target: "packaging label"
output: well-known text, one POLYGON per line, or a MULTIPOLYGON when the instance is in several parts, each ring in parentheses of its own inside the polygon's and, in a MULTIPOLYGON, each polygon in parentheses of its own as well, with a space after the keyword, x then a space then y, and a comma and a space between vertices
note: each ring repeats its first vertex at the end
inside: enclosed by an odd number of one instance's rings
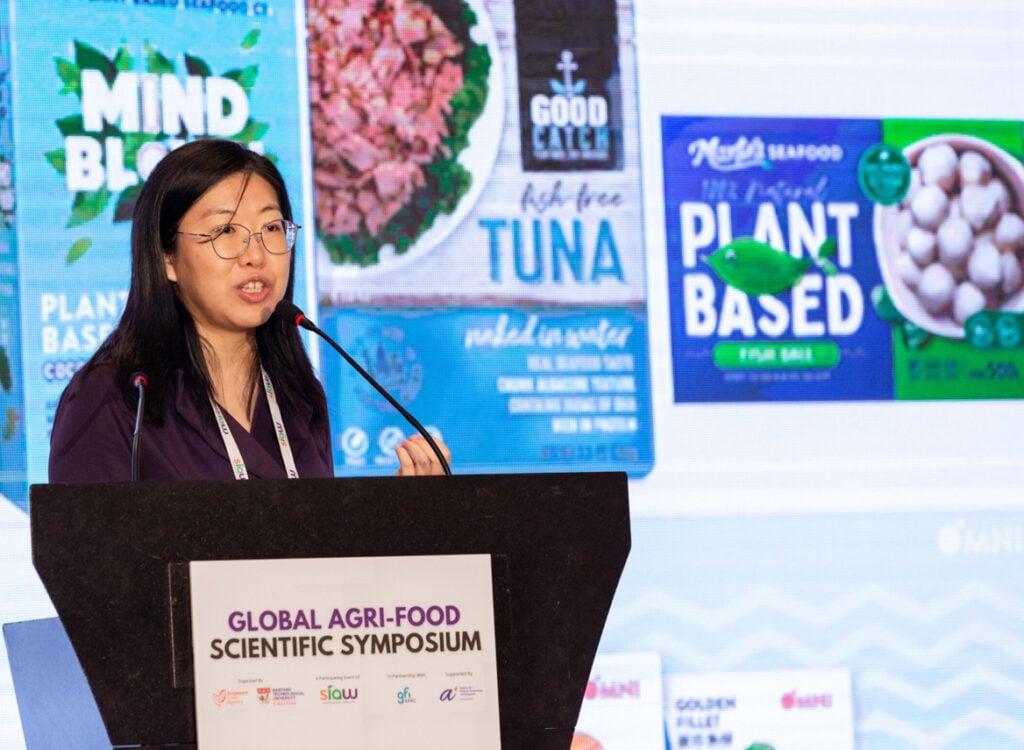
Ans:
MULTIPOLYGON (((84 364, 116 324, 126 299, 130 267, 130 229, 133 204, 148 174, 167 151, 197 137, 221 137, 236 140, 275 159, 284 176, 296 211, 303 205, 299 80, 295 51, 298 37, 293 2, 227 3, 96 4, 81 0, 55 4, 15 3, 11 38, 17 53, 13 61, 13 157, 19 231, 2 262, 16 262, 19 349, 5 347, 7 358, 23 371, 23 409, 28 481, 45 481, 51 420, 58 398, 74 372, 84 364)), ((296 290, 299 300, 306 294, 306 251, 296 256, 296 290)), ((26 495, 23 488, 10 494, 17 501, 26 495)))
MULTIPOLYGON (((561 465, 647 474, 653 462, 635 71, 631 45, 632 9, 628 4, 556 2, 542 18, 524 3, 463 1, 411 3, 407 11, 424 20, 439 51, 438 70, 456 90, 448 113, 422 126, 427 147, 410 162, 389 133, 368 119, 372 101, 346 105, 331 99, 338 85, 364 68, 358 53, 338 57, 317 40, 348 32, 326 16, 311 32, 314 176, 317 193, 317 279, 320 324, 424 424, 444 434, 460 471, 545 471, 561 465), (532 135, 523 142, 509 113, 516 104, 559 123, 540 126, 547 151, 541 159, 532 135), (375 158, 358 167, 338 156, 358 142, 373 142, 375 158), (355 190, 356 216, 350 210, 353 200, 336 201, 338 187, 355 190), (576 126, 562 117, 590 118, 576 126)), ((342 473, 392 473, 398 465, 392 448, 414 429, 329 349, 320 348, 335 438, 335 462, 342 473)), ((398 81, 418 64, 403 51, 388 74, 398 81)), ((403 34, 387 22, 370 25, 381 45, 403 34)))
POLYGON ((736 401, 886 400, 896 398, 1014 397, 1024 395, 1018 314, 1024 307, 1021 264, 1024 257, 1019 124, 732 118, 662 118, 668 261, 675 401, 736 401), (946 158, 949 173, 939 177, 931 162, 946 158))

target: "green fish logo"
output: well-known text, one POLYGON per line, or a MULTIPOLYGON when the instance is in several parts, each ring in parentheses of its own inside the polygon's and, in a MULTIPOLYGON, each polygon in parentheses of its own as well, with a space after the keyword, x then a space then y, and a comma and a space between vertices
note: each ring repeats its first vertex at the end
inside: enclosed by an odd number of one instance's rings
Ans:
POLYGON ((816 267, 829 276, 836 276, 837 270, 828 258, 834 255, 837 249, 837 242, 832 238, 826 239, 819 248, 815 259, 797 258, 752 238, 747 237, 736 239, 706 257, 706 261, 723 282, 751 296, 775 295, 790 289, 812 268, 816 267))

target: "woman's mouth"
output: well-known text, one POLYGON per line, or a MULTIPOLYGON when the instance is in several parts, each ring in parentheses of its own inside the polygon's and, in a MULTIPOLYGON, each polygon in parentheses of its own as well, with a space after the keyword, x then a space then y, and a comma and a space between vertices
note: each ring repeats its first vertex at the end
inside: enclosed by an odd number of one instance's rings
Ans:
POLYGON ((254 279, 246 282, 238 288, 242 297, 251 302, 262 302, 271 292, 271 285, 265 281, 260 279, 254 279))

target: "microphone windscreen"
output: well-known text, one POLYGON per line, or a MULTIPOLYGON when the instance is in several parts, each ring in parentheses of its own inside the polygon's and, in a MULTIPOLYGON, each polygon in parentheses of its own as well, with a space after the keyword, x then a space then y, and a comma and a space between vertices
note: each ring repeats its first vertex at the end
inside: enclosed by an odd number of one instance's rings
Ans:
POLYGON ((300 325, 302 320, 305 316, 304 312, 290 300, 282 298, 275 307, 275 314, 283 317, 291 321, 296 325, 300 325))
POLYGON ((148 379, 145 373, 138 371, 131 374, 130 379, 131 385, 137 388, 140 384, 145 387, 148 386, 148 379))

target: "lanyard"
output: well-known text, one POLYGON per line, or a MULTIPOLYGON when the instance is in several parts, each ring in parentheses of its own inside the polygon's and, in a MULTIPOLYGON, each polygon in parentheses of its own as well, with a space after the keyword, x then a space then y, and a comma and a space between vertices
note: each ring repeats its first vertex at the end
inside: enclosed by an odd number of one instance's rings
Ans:
MULTIPOLYGON (((280 407, 277 401, 273 385, 268 375, 261 365, 261 375, 284 464, 288 478, 298 478, 298 474, 282 418, 280 407)), ((241 480, 249 479, 249 475, 239 449, 221 409, 211 398, 211 403, 230 462, 236 479, 241 480)))

